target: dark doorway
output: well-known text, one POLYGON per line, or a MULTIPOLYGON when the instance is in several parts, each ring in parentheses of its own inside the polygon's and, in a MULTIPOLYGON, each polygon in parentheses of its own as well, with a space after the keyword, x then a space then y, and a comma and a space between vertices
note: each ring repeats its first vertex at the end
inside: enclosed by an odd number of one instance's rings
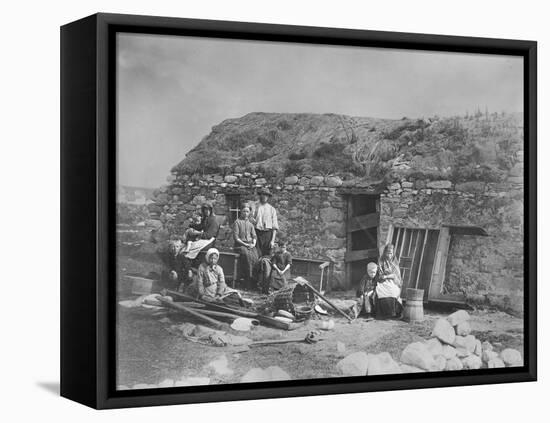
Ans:
POLYGON ((358 194, 356 195, 349 195, 348 199, 347 240, 347 249, 345 258, 346 266, 347 284, 348 288, 356 288, 366 271, 366 266, 369 261, 377 261, 378 255, 378 236, 379 214, 379 195, 358 194))

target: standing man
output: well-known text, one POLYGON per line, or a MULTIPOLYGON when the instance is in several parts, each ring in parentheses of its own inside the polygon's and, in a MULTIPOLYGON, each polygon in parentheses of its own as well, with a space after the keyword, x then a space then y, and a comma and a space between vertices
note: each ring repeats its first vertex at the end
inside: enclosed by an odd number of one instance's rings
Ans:
POLYGON ((254 225, 257 237, 257 245, 258 253, 260 257, 266 256, 270 256, 275 243, 276 235, 278 228, 277 211, 268 201, 272 194, 267 188, 262 188, 258 193, 259 197, 259 201, 256 206, 254 214, 250 220, 254 225))

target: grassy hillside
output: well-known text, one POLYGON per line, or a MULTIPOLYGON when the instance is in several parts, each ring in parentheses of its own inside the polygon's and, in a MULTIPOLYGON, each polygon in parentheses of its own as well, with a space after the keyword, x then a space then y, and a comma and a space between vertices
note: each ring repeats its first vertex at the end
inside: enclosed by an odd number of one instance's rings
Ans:
POLYGON ((330 114, 294 114, 252 113, 240 118, 225 120, 214 128, 173 170, 188 174, 225 173, 242 171, 261 172, 265 175, 279 177, 297 174, 335 174, 348 179, 358 177, 372 179, 415 175, 435 179, 449 179, 455 182, 478 180, 497 182, 505 178, 516 163, 515 153, 523 142, 523 114, 481 114, 460 117, 390 120, 330 114))

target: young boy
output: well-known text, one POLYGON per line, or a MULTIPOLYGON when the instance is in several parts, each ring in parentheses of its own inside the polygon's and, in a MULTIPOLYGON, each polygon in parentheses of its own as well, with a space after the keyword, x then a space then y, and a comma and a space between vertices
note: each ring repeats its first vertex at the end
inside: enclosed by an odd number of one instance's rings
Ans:
POLYGON ((280 289, 287 286, 287 282, 290 275, 290 270, 292 263, 292 256, 287 250, 287 244, 284 240, 279 240, 276 251, 271 260, 272 268, 269 288, 273 291, 280 289))
POLYGON ((360 283, 359 288, 357 291, 357 317, 362 313, 369 314, 373 314, 376 300, 376 286, 380 281, 380 277, 378 273, 378 265, 373 262, 369 262, 367 266, 367 271, 360 283))

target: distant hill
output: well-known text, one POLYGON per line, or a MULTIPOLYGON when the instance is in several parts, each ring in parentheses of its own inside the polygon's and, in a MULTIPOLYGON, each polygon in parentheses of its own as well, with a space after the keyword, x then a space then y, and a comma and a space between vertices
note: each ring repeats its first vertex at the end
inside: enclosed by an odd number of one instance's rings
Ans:
POLYGON ((504 179, 515 163, 514 155, 523 144, 523 114, 478 114, 458 117, 390 120, 330 114, 299 114, 251 113, 236 119, 228 119, 213 127, 211 133, 206 136, 171 170, 187 174, 226 173, 244 171, 261 172, 267 176, 283 176, 305 174, 334 174, 349 178, 379 179, 390 176, 407 176, 411 175, 450 179, 455 181, 482 180, 497 182, 504 179))

